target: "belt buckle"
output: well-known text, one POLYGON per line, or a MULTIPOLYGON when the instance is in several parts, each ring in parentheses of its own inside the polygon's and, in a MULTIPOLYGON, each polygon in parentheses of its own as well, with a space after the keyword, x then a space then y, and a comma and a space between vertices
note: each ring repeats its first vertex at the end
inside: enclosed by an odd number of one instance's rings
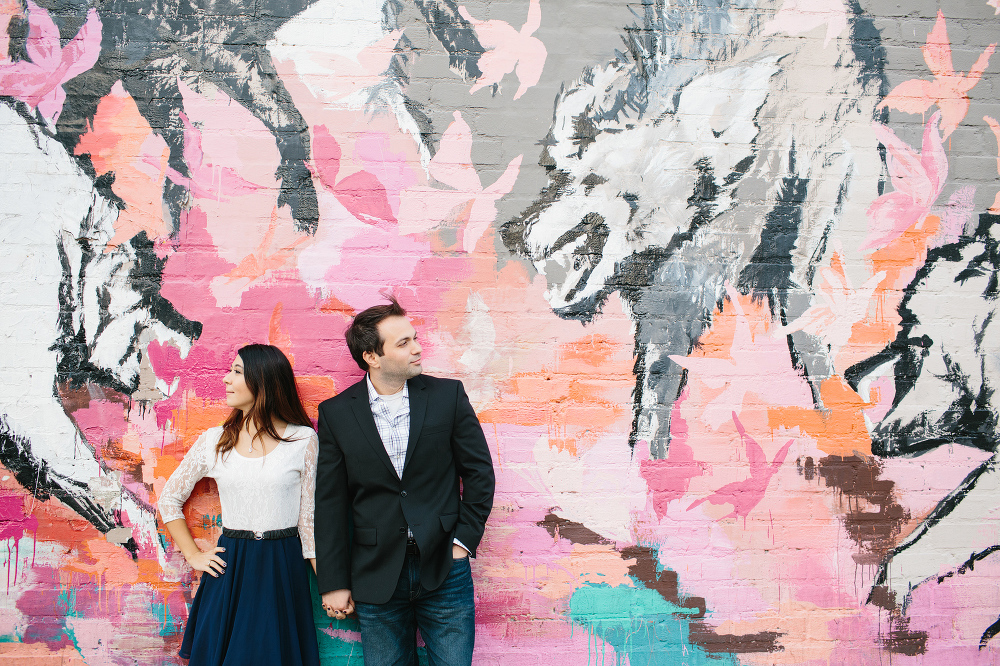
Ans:
POLYGON ((255 531, 257 530, 253 531, 253 532, 255 540, 262 540, 264 535, 262 531, 255 531))

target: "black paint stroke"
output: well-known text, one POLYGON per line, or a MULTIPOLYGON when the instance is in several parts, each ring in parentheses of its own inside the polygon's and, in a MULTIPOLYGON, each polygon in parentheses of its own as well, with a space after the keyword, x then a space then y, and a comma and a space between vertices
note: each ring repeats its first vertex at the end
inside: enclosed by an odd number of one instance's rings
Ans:
MULTIPOLYGON (((115 367, 102 366, 92 360, 92 353, 117 314, 111 311, 112 289, 129 289, 137 298, 122 315, 137 315, 130 338, 122 342, 120 364, 133 355, 141 362, 143 351, 142 334, 157 322, 193 342, 201 335, 202 324, 183 317, 160 293, 163 271, 167 258, 158 257, 152 242, 143 231, 120 246, 110 249, 91 239, 109 236, 109 229, 95 226, 110 223, 92 206, 74 233, 53 235, 50 250, 59 257, 62 272, 57 293, 58 305, 56 338, 49 347, 56 352, 52 393, 55 400, 61 400, 60 384, 70 389, 96 385, 110 388, 126 396, 135 392, 139 383, 138 375, 122 378, 115 367), (81 314, 87 292, 96 294, 98 322, 89 338, 81 314), (111 263, 113 270, 102 265, 99 278, 89 271, 99 262, 111 263), (71 254, 65 243, 76 244, 71 254), (71 255, 80 257, 77 265, 71 255)), ((35 455, 31 445, 32 433, 14 432, 0 411, 0 461, 27 490, 40 500, 56 497, 103 533, 122 526, 121 518, 113 511, 104 508, 95 500, 87 484, 55 472, 48 461, 35 455)), ((56 138, 25 103, 3 97, 1 101, 18 113, 38 141, 43 136, 56 138)), ((111 192, 114 174, 106 174, 94 181, 94 189, 100 196, 111 192)), ((93 177, 93 169, 88 158, 76 158, 76 162, 84 173, 93 177)), ((133 537, 122 545, 136 558, 138 550, 133 537)), ((131 496, 138 506, 151 513, 155 509, 140 498, 131 496)), ((79 441, 97 457, 92 446, 78 429, 79 441)), ((124 207, 120 199, 108 196, 111 206, 124 207)))
MULTIPOLYGON (((0 412, 0 462, 14 477, 20 485, 32 493, 35 498, 42 501, 55 498, 85 519, 103 534, 122 526, 121 522, 113 513, 106 510, 93 498, 87 485, 52 471, 48 464, 32 455, 30 441, 10 429, 3 414, 0 412)), ((131 536, 122 546, 137 560, 139 547, 131 536)))
MULTIPOLYGON (((95 67, 64 84, 67 96, 58 124, 59 138, 72 153, 96 114, 98 104, 119 80, 155 133, 163 139, 169 148, 169 166, 186 179, 192 175, 184 156, 184 106, 178 81, 198 91, 210 84, 219 88, 263 123, 273 135, 281 160, 274 176, 280 181, 277 205, 288 206, 299 230, 314 234, 318 226, 319 208, 308 162, 311 158, 310 129, 278 75, 266 45, 286 22, 315 3, 311 0, 96 0, 95 5, 102 24, 102 50, 95 67)), ((452 66, 464 76, 477 77, 481 75, 477 62, 484 51, 471 27, 458 13, 457 5, 451 0, 414 0, 435 35, 450 55, 452 66)), ((58 24, 63 41, 74 37, 92 3, 84 0, 38 0, 58 24)), ((185 185, 166 177, 162 195, 176 233, 190 196, 185 185)), ((10 48, 12 54, 24 51, 25 32, 16 25, 10 48)), ((398 73, 398 59, 390 69, 398 73)))
MULTIPOLYGON (((894 549, 890 554, 890 558, 914 546, 926 532, 943 520, 956 509, 974 487, 981 476, 988 472, 993 473, 997 472, 995 460, 991 459, 982 464, 967 475, 960 485, 939 502, 934 509, 906 539, 905 543, 894 549)), ((996 550, 997 546, 992 546, 977 553, 973 553, 963 566, 970 570, 974 562, 985 557, 996 550)), ((886 586, 889 575, 889 564, 887 560, 880 568, 874 586, 886 586)), ((870 596, 869 602, 873 601, 870 596)))
POLYGON ((984 375, 977 391, 970 386, 969 372, 984 372, 983 368, 962 369, 946 352, 936 351, 932 333, 919 334, 918 327, 933 323, 920 317, 934 318, 940 312, 918 313, 911 308, 912 299, 923 290, 936 268, 952 263, 967 261, 966 266, 955 276, 953 288, 958 291, 970 277, 987 277, 986 284, 980 295, 984 313, 979 330, 973 334, 972 341, 978 354, 988 353, 981 347, 994 318, 993 304, 997 300, 1000 269, 1000 243, 991 234, 992 228, 1000 228, 1000 215, 983 213, 975 233, 952 244, 929 250, 926 261, 906 288, 904 297, 900 304, 901 328, 895 340, 877 354, 854 365, 845 372, 845 379, 856 390, 864 378, 886 363, 892 363, 895 388, 892 408, 873 431, 872 452, 881 456, 917 455, 945 444, 959 444, 993 452, 998 446, 997 426, 999 415, 991 405, 997 388, 989 379, 998 380, 984 375), (941 379, 948 381, 957 396, 936 422, 924 418, 902 423, 893 412, 916 386, 924 370, 924 361, 931 353, 942 353, 942 360, 948 371, 941 379), (975 251, 971 259, 965 259, 969 251, 975 251))
POLYGON ((982 650, 988 645, 986 644, 1000 632, 1000 617, 983 632, 979 642, 979 650, 982 650))
POLYGON ((425 19, 429 27, 437 39, 449 53, 449 64, 452 70, 457 72, 465 79, 474 80, 481 77, 482 73, 478 66, 479 59, 485 51, 478 39, 473 26, 458 13, 458 4, 450 0, 414 0, 418 9, 425 19))
MULTIPOLYGON (((780 183, 776 204, 768 211, 759 242, 749 263, 743 270, 739 278, 738 289, 742 294, 752 294, 754 298, 775 297, 783 311, 787 305, 788 292, 796 287, 791 278, 793 270, 792 254, 795 250, 809 188, 810 180, 788 175, 780 183)), ((795 146, 789 150, 789 172, 795 173, 795 146)))

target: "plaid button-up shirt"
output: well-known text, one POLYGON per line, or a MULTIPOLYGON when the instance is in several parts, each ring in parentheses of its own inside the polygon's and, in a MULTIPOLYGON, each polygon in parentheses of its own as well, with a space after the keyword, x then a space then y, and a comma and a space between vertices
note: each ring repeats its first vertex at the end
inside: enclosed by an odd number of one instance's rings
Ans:
POLYGON ((376 391, 369 377, 366 374, 366 380, 370 405, 375 424, 387 453, 398 476, 402 478, 408 444, 410 424, 410 414, 408 385, 404 384, 402 391, 402 404, 397 414, 393 416, 388 404, 376 391))

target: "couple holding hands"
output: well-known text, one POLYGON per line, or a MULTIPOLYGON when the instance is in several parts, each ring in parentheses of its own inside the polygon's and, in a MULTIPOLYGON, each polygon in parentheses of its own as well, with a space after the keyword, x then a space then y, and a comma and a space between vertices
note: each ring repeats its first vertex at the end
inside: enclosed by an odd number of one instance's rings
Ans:
POLYGON ((416 629, 420 630, 431 666, 471 665, 475 627, 475 612, 469 555, 475 556, 492 505, 495 482, 492 461, 483 432, 460 381, 421 375, 421 347, 404 309, 392 298, 390 303, 359 312, 345 334, 349 350, 367 376, 319 407, 318 435, 301 405, 289 362, 279 349, 264 344, 242 347, 225 377, 227 404, 234 409, 222 426, 208 430, 197 440, 163 488, 158 505, 168 531, 193 569, 205 572, 193 602, 179 653, 193 666, 319 665, 306 558, 315 570, 324 610, 335 620, 357 613, 366 666, 416 665, 416 629), (224 528, 217 547, 202 552, 193 541, 181 510, 198 479, 213 477, 219 488, 224 528))

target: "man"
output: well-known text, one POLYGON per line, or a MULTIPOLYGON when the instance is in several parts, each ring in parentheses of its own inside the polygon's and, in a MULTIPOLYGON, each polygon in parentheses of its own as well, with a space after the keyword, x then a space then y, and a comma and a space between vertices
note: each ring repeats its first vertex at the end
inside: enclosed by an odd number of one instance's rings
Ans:
POLYGON ((471 664, 474 640, 474 601, 469 556, 475 556, 492 505, 495 481, 491 457, 482 429, 460 381, 421 376, 421 350, 414 328, 395 298, 390 304, 373 307, 358 314, 345 334, 352 356, 367 376, 319 407, 319 450, 315 516, 318 584, 328 616, 341 619, 356 611, 360 624, 366 666, 415 665, 416 628, 424 639, 431 665, 463 666, 471 664))

